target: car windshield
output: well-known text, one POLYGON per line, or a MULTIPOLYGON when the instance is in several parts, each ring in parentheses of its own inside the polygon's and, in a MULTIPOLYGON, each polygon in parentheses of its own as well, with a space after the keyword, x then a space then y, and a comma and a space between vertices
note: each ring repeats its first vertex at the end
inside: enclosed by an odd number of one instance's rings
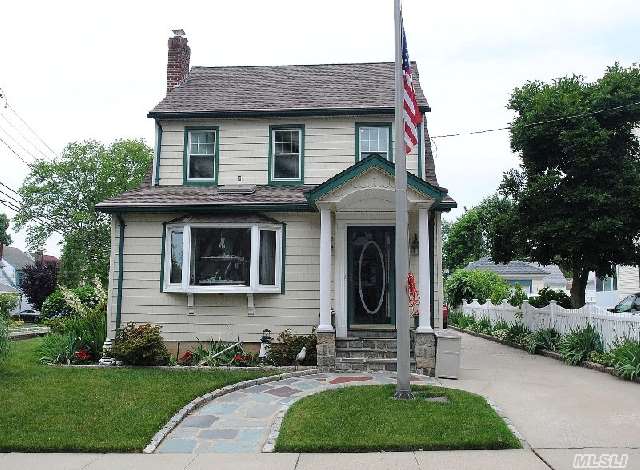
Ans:
POLYGON ((636 296, 634 295, 630 295, 625 298, 615 307, 615 311, 619 313, 627 312, 631 310, 633 306, 636 296))

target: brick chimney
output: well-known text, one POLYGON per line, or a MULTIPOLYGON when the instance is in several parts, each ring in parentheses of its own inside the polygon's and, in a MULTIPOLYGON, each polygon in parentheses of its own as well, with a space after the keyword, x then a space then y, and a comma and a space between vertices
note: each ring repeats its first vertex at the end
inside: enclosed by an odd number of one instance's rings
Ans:
POLYGON ((183 83, 189 73, 190 63, 190 49, 184 30, 178 29, 173 31, 174 36, 168 40, 168 52, 167 75, 167 92, 171 91, 175 87, 183 83))

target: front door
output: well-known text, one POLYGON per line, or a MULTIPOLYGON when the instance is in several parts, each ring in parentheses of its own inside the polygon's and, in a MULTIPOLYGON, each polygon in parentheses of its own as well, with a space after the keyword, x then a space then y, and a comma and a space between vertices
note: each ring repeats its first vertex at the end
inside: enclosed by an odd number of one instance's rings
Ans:
POLYGON ((390 325, 395 324, 395 295, 394 226, 349 226, 347 230, 347 297, 349 326, 364 325, 390 325))

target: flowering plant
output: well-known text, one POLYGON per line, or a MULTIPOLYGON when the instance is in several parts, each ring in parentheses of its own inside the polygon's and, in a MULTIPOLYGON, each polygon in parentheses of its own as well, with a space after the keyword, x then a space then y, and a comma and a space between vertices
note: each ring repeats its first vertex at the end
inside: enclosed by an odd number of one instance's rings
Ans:
POLYGON ((90 352, 85 348, 79 350, 74 352, 74 357, 77 361, 81 362, 85 362, 91 360, 92 356, 90 352))
POLYGON ((407 286, 408 302, 409 312, 411 316, 418 316, 419 312, 420 296, 416 284, 416 280, 414 274, 411 272, 409 272, 407 278, 407 286))
POLYGON ((179 365, 191 365, 193 361, 193 352, 189 350, 186 350, 180 357, 178 361, 179 365))

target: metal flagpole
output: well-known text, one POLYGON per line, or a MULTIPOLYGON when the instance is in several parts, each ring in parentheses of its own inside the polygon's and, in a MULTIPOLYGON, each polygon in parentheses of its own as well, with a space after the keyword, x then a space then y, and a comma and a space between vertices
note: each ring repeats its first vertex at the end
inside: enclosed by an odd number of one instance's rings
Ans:
POLYGON ((408 296, 406 288, 408 273, 408 232, 406 159, 404 137, 402 56, 401 8, 400 0, 394 0, 395 42, 395 183, 395 241, 396 303, 395 307, 396 317, 397 345, 397 382, 395 399, 413 399, 410 388, 410 336, 409 329, 408 296))

